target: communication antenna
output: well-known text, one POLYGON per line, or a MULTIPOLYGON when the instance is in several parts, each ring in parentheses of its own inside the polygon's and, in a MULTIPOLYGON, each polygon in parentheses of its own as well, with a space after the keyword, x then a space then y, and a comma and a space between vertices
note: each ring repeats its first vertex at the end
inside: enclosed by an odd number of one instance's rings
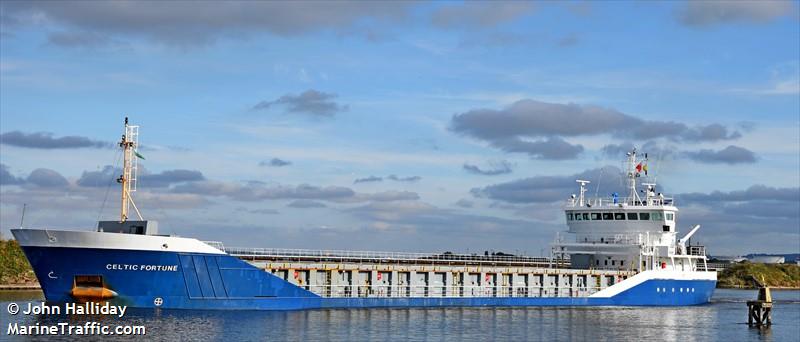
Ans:
POLYGON ((605 166, 604 166, 602 167, 601 167, 599 176, 597 180, 596 187, 595 198, 599 197, 599 191, 600 183, 602 179, 603 174, 605 170, 605 166))
POLYGON ((21 228, 25 227, 24 226, 24 220, 26 209, 27 204, 25 202, 23 205, 21 218, 20 227, 21 228))
POLYGON ((653 183, 657 183, 657 177, 660 170, 660 166, 661 156, 662 151, 660 150, 659 150, 657 155, 656 164, 656 168, 654 171, 653 183))

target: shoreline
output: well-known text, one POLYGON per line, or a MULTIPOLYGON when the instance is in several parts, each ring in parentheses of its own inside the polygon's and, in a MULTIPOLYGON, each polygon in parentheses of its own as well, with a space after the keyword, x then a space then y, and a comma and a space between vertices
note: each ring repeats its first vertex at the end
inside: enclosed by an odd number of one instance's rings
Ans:
POLYGON ((29 283, 27 284, 6 284, 0 285, 0 291, 9 291, 30 290, 41 290, 41 286, 37 283, 29 283))
MULTIPOLYGON (((755 290, 759 289, 755 287, 735 286, 722 286, 720 287, 715 287, 718 289, 730 289, 749 290, 755 290)), ((771 290, 800 290, 800 287, 777 287, 769 286, 770 291, 771 290)))

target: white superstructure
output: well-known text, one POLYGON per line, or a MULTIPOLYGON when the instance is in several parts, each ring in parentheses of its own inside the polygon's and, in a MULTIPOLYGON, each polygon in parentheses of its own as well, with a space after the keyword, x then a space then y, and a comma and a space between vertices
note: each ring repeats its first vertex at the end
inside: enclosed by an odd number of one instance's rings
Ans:
POLYGON ((637 188, 637 179, 647 172, 647 160, 637 160, 637 153, 635 149, 627 154, 625 170, 629 193, 623 198, 614 193, 610 198, 586 198, 585 193, 588 180, 576 180, 580 185, 580 191, 578 196, 573 195, 565 205, 565 216, 568 227, 567 236, 559 236, 554 246, 555 255, 562 257, 569 257, 573 267, 592 269, 611 269, 641 271, 652 270, 675 271, 694 271, 706 269, 705 249, 701 246, 687 246, 688 239, 699 229, 699 225, 694 227, 679 240, 676 222, 677 222, 678 210, 672 198, 656 192, 656 183, 642 183, 643 189, 637 188))

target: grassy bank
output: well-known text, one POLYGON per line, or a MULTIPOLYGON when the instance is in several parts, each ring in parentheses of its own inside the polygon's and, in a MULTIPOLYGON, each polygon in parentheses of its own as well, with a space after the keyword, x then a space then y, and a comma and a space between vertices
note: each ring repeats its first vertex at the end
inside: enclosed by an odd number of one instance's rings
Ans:
POLYGON ((770 287, 781 288, 791 288, 800 289, 800 266, 793 264, 770 264, 743 262, 734 265, 718 274, 718 282, 717 286, 720 288, 753 288, 753 284, 749 277, 752 276, 761 281, 762 276, 765 284, 770 287))
POLYGON ((37 284, 35 276, 28 261, 24 255, 22 250, 15 240, 0 240, 0 285, 25 284, 37 284))

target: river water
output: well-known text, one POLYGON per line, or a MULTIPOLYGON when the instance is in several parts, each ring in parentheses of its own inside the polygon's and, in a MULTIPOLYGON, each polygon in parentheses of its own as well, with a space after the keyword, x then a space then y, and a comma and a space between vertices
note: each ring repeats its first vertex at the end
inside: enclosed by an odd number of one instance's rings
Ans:
MULTIPOLYGON (((519 341, 697 341, 800 341, 800 291, 772 291, 774 300, 773 325, 767 329, 748 328, 746 301, 755 298, 757 291, 718 289, 709 305, 685 307, 507 308, 442 308, 318 310, 284 312, 159 310, 129 309, 123 318, 105 316, 83 317, 73 316, 9 315, 7 308, 11 302, 26 307, 28 302, 38 303, 42 298, 40 292, 8 291, 0 292, 0 340, 21 340, 19 336, 8 336, 8 324, 33 325, 55 325, 64 321, 76 326, 92 320, 108 325, 144 325, 147 335, 139 337, 150 340, 302 341, 332 340, 337 341, 483 341, 494 340, 519 341)), ((52 341, 69 339, 56 336, 39 336, 32 339, 52 341)), ((80 340, 98 340, 96 336, 80 340)))

